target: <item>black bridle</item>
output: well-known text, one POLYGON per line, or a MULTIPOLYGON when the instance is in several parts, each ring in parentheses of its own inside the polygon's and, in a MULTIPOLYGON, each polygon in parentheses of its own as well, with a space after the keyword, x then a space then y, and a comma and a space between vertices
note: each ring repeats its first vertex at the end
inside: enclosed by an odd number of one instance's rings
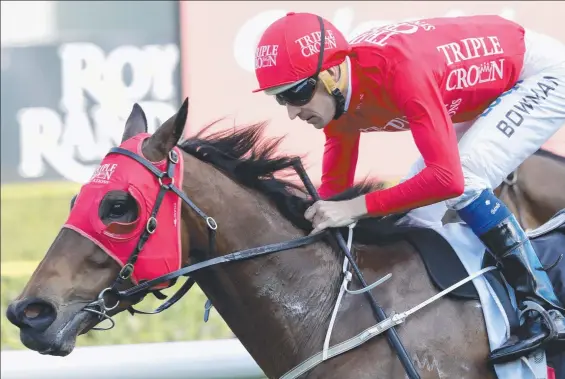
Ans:
MULTIPOLYGON (((293 249, 319 241, 328 236, 333 236, 336 240, 338 245, 346 256, 362 286, 368 287, 355 261, 352 257, 343 236, 335 229, 323 231, 319 233, 281 242, 243 250, 214 258, 190 265, 148 281, 142 282, 126 290, 120 290, 125 281, 131 278, 138 257, 147 241, 157 228, 157 215, 162 202, 167 191, 173 191, 186 204, 204 220, 208 228, 208 254, 215 252, 217 223, 213 218, 207 215, 174 183, 175 166, 179 160, 178 154, 173 150, 169 151, 166 171, 160 171, 148 160, 128 150, 118 147, 113 147, 108 154, 120 154, 130 157, 154 174, 157 178, 160 186, 160 190, 145 229, 132 253, 111 286, 101 291, 96 300, 86 305, 83 310, 98 315, 101 321, 107 318, 114 325, 114 320, 106 313, 116 309, 121 300, 132 300, 135 305, 148 294, 153 292, 161 301, 167 297, 152 289, 156 286, 168 282, 171 287, 180 276, 187 276, 186 281, 176 293, 152 312, 139 311, 130 306, 126 309, 132 314, 154 314, 159 313, 169 308, 184 296, 195 283, 194 279, 189 276, 193 272, 222 263, 241 261, 269 254, 293 249), (107 306, 105 298, 106 293, 116 297, 115 305, 107 306)), ((416 379, 420 378, 395 329, 390 327, 386 332, 389 342, 398 355, 410 379, 416 379)), ((294 168, 308 191, 314 200, 320 200, 318 193, 309 178, 299 158, 289 164, 294 168)), ((379 322, 385 320, 387 316, 369 291, 365 293, 379 322)), ((96 330, 104 330, 110 328, 92 328, 96 330)))

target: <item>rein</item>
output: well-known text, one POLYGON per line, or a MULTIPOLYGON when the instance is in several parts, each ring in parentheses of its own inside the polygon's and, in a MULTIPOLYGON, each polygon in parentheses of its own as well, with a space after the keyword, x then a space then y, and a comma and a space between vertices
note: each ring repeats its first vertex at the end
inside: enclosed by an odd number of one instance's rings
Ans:
MULTIPOLYGON (((111 326, 107 328, 93 328, 93 330, 104 330, 111 329, 115 324, 114 319, 107 313, 117 308, 121 301, 127 299, 134 299, 136 303, 152 291, 160 300, 167 297, 152 290, 154 286, 167 282, 173 285, 179 277, 186 276, 198 270, 218 264, 245 260, 277 252, 286 251, 310 244, 321 240, 329 235, 335 238, 338 245, 351 265, 355 274, 364 288, 369 287, 351 254, 343 237, 338 230, 325 230, 315 234, 294 239, 239 251, 190 265, 148 281, 143 282, 125 290, 118 289, 125 281, 131 278, 138 256, 148 239, 156 230, 158 225, 156 217, 162 202, 167 191, 172 191, 178 196, 205 221, 208 228, 208 244, 209 254, 216 250, 216 232, 218 225, 214 219, 206 214, 174 183, 174 169, 179 160, 178 154, 173 150, 169 151, 167 170, 163 172, 159 170, 148 160, 128 150, 118 147, 111 148, 109 153, 122 154, 132 158, 154 174, 158 179, 160 190, 145 229, 132 253, 111 286, 101 291, 96 300, 86 305, 83 310, 97 315, 101 321, 105 319, 110 320, 111 326), (108 306, 105 299, 105 294, 113 294, 117 299, 115 304, 108 306)), ((392 323, 385 330, 390 344, 397 354, 409 378, 416 379, 420 378, 397 333, 392 323)), ((130 306, 126 309, 132 314, 156 314, 168 309, 185 295, 195 283, 194 278, 188 277, 179 290, 169 299, 152 312, 139 311, 130 306)), ((299 159, 295 159, 291 166, 295 169, 311 196, 316 202, 320 198, 299 159)), ((377 320, 381 323, 389 319, 368 290, 364 290, 377 320)))

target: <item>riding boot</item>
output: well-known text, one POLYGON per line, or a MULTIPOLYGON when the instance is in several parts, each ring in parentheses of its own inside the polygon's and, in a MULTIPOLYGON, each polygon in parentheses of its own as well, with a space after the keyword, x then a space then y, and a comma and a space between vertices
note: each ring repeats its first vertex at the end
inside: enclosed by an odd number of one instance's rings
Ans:
POLYGON ((458 212, 462 220, 466 222, 482 241, 488 252, 494 256, 497 261, 508 284, 513 287, 521 311, 522 309, 525 321, 517 330, 513 330, 511 337, 489 355, 489 361, 493 364, 508 362, 529 354, 541 347, 565 346, 565 309, 555 294, 552 284, 529 240, 522 228, 503 202, 498 199, 491 190, 484 190, 478 198, 458 212))

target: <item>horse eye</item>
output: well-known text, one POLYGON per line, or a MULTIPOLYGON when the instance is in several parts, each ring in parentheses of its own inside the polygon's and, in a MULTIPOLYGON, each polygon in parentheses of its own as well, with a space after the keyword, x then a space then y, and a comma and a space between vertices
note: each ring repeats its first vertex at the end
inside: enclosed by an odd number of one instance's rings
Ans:
POLYGON ((133 197, 124 191, 112 191, 107 193, 100 204, 99 211, 99 218, 107 225, 113 222, 118 222, 127 223, 135 221, 139 217, 137 203, 133 197))
POLYGON ((128 209, 126 202, 117 201, 112 204, 109 212, 109 216, 112 218, 117 218, 122 217, 127 213, 128 209))

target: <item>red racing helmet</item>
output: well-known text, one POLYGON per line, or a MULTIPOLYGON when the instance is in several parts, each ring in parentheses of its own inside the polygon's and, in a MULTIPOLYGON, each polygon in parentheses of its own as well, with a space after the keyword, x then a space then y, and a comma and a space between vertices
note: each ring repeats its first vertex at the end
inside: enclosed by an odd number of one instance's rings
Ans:
POLYGON ((255 57, 255 73, 260 87, 252 92, 265 91, 271 95, 282 92, 304 80, 343 62, 350 51, 349 44, 341 32, 330 22, 314 14, 290 12, 270 25, 263 34, 257 46, 255 57), (319 63, 321 34, 321 22, 323 22, 325 33, 325 42, 322 50, 323 58, 319 63))

